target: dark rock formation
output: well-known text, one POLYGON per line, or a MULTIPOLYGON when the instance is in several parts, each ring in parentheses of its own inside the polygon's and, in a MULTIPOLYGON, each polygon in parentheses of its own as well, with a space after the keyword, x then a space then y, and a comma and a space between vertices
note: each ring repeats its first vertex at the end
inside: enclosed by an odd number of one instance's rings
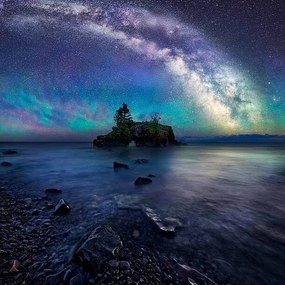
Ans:
POLYGON ((10 155, 17 154, 19 153, 15 150, 8 150, 1 152, 5 155, 10 155))
POLYGON ((106 135, 97 136, 97 138, 93 142, 93 146, 100 147, 105 147, 126 146, 133 141, 135 142, 136 146, 140 147, 147 146, 158 146, 156 147, 171 145, 180 145, 175 139, 175 135, 171 126, 163 125, 158 123, 148 122, 134 122, 131 126, 121 132, 118 127, 114 128, 113 127, 113 131, 106 135))
POLYGON ((129 169, 129 166, 126 164, 121 163, 114 161, 113 164, 113 168, 116 169, 122 168, 129 169))
POLYGON ((104 225, 105 226, 100 226, 96 228, 76 251, 74 255, 74 259, 79 261, 86 270, 94 273, 98 272, 103 264, 106 260, 114 257, 119 249, 122 247, 122 242, 119 236, 110 226, 104 225))
POLYGON ((153 178, 157 177, 156 176, 152 174, 149 174, 148 177, 153 178))
POLYGON ((93 145, 95 148, 95 146, 100 148, 101 147, 110 147, 127 146, 129 143, 129 141, 125 142, 123 142, 120 140, 115 139, 112 135, 112 133, 110 133, 106 135, 101 135, 96 137, 98 138, 93 141, 93 145))
POLYGON ((58 194, 62 192, 62 190, 54 188, 49 188, 45 190, 45 193, 48 193, 46 194, 50 193, 54 194, 58 194))
POLYGON ((147 146, 167 146, 168 144, 172 144, 175 142, 175 138, 174 133, 172 127, 160 124, 156 124, 149 122, 145 122, 143 123, 137 123, 133 126, 131 128, 132 139, 138 147, 147 146))
POLYGON ((182 223, 177 219, 175 218, 161 218, 153 209, 146 207, 145 209, 144 207, 144 212, 149 219, 150 219, 158 229, 162 235, 169 236, 173 236, 175 233, 177 228, 182 227, 182 223))
POLYGON ((4 161, 5 162, 3 162, 0 164, 4 167, 7 167, 12 166, 12 163, 4 161))
POLYGON ((152 183, 152 179, 151 179, 147 177, 139 177, 135 180, 134 184, 137 185, 143 185, 147 184, 152 183))
POLYGON ((57 214, 65 214, 70 212, 71 208, 67 202, 63 199, 60 199, 60 200, 56 206, 55 207, 54 213, 57 214))

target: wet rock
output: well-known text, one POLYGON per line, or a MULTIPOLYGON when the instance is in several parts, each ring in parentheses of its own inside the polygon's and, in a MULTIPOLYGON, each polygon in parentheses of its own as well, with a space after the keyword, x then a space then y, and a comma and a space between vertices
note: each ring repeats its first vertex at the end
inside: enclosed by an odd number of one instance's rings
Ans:
POLYGON ((38 209, 34 209, 32 212, 32 215, 38 215, 39 214, 39 210, 38 209))
POLYGON ((102 264, 109 258, 111 258, 116 255, 117 251, 122 247, 122 242, 118 234, 109 226, 105 225, 106 226, 99 226, 89 235, 87 239, 79 248, 75 253, 75 259, 79 260, 85 269, 94 272, 98 272, 102 264))
POLYGON ((129 262, 125 261, 121 261, 120 260, 119 265, 120 270, 129 270, 130 269, 130 265, 129 262))
POLYGON ((11 268, 11 269, 8 271, 12 273, 19 272, 19 267, 20 269, 21 264, 18 260, 14 260, 11 268))
POLYGON ((134 160, 134 163, 139 164, 145 164, 149 162, 149 160, 147 159, 138 159, 134 160))
POLYGON ((56 206, 55 207, 54 213, 57 214, 65 214, 69 213, 71 209, 69 205, 64 199, 60 199, 60 200, 56 206))
POLYGON ((5 155, 10 155, 17 154, 19 153, 15 150, 8 150, 1 152, 5 155))
POLYGON ((80 273, 70 279, 69 285, 84 285, 86 281, 86 279, 84 275, 80 273))
POLYGON ((66 271, 70 268, 70 266, 66 268, 59 272, 55 274, 50 275, 46 277, 46 284, 49 285, 53 285, 60 284, 63 279, 64 276, 66 271))
POLYGON ((122 168, 127 169, 129 169, 129 166, 127 164, 123 164, 115 161, 113 163, 113 168, 116 169, 122 168))
POLYGON ((137 185, 143 185, 147 184, 152 183, 152 179, 151 179, 147 177, 139 177, 135 180, 134 184, 137 185))
POLYGON ((23 199, 24 202, 28 205, 32 204, 32 198, 27 198, 23 199))
POLYGON ((62 192, 62 190, 54 188, 49 188, 45 190, 45 193, 50 194, 58 194, 62 192))
POLYGON ((66 283, 68 283, 73 276, 73 274, 71 270, 69 268, 65 273, 63 277, 63 281, 66 283))
POLYGON ((115 260, 110 260, 108 263, 111 268, 118 268, 119 266, 119 262, 115 260))
POLYGON ((148 177, 153 178, 157 177, 156 176, 152 174, 149 174, 148 177))
POLYGON ((182 224, 178 219, 174 218, 161 218, 153 209, 146 207, 144 208, 144 212, 149 219, 154 223, 159 230, 162 235, 171 236, 175 234, 177 228, 182 227, 182 224))
POLYGON ((47 208, 49 209, 53 209, 54 208, 54 204, 52 203, 47 203, 47 208))
POLYGON ((138 238, 140 236, 140 232, 139 231, 135 229, 133 232, 133 236, 134 238, 138 238))
POLYGON ((189 266, 178 263, 177 263, 175 267, 176 270, 181 277, 187 279, 189 283, 189 284, 200 285, 208 284, 209 285, 218 285, 215 282, 205 275, 201 273, 197 270, 190 267, 189 266))
POLYGON ((9 167, 12 166, 12 163, 5 161, 1 163, 1 166, 5 167, 9 167))

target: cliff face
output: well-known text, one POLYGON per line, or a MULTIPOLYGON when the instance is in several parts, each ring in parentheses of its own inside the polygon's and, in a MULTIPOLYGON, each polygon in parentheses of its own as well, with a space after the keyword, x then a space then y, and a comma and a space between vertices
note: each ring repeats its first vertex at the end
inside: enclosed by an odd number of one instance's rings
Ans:
POLYGON ((138 147, 145 146, 165 146, 169 144, 171 144, 175 142, 175 136, 172 128, 173 127, 164 125, 151 123, 152 122, 146 122, 142 123, 137 123, 133 126, 131 128, 132 139, 138 147))
POLYGON ((93 141, 93 145, 99 147, 125 146, 134 140, 136 146, 140 147, 147 146, 166 146, 170 144, 176 144, 175 136, 172 127, 156 123, 148 122, 135 122, 134 125, 127 129, 120 132, 117 128, 113 128, 113 131, 108 134, 103 136, 99 136, 93 141))

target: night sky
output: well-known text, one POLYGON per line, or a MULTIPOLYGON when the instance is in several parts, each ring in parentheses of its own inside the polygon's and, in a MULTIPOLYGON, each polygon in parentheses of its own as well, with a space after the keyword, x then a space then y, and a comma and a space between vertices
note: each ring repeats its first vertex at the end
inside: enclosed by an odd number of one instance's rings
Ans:
POLYGON ((34 0, 0 1, 0 141, 90 140, 112 128, 114 112, 123 102, 127 103, 135 120, 148 120, 156 112, 160 113, 162 123, 173 125, 176 135, 202 136, 253 133, 266 134, 285 134, 285 4, 283 0, 195 0, 93 1, 38 1, 34 0))

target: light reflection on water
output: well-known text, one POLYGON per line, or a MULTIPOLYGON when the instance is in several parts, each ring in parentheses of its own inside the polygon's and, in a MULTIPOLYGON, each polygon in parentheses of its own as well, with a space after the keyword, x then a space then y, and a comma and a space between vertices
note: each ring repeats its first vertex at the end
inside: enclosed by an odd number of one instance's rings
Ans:
POLYGON ((224 271, 227 266, 231 274, 239 274, 247 276, 243 284, 283 284, 285 277, 283 270, 285 263, 285 145, 256 145, 194 144, 182 147, 161 149, 146 148, 142 149, 133 147, 109 150, 92 149, 89 144, 7 144, 1 143, 0 150, 14 148, 19 150, 19 155, 8 157, 0 157, 0 161, 9 160, 15 165, 11 168, 0 168, 0 178, 6 183, 13 186, 17 192, 33 195, 43 194, 45 188, 54 187, 63 189, 63 197, 69 200, 75 210, 83 207, 86 212, 96 209, 98 199, 115 197, 120 203, 134 207, 141 205, 147 205, 155 209, 160 215, 180 218, 185 226, 177 235, 174 242, 185 250, 201 252, 209 262, 213 262, 224 271), (135 187, 133 183, 136 177, 151 174, 157 175, 152 184, 142 187, 135 187), (112 164, 114 160, 129 164, 130 170, 113 171, 112 164), (150 159, 148 164, 139 165, 131 161, 138 158, 150 159))

